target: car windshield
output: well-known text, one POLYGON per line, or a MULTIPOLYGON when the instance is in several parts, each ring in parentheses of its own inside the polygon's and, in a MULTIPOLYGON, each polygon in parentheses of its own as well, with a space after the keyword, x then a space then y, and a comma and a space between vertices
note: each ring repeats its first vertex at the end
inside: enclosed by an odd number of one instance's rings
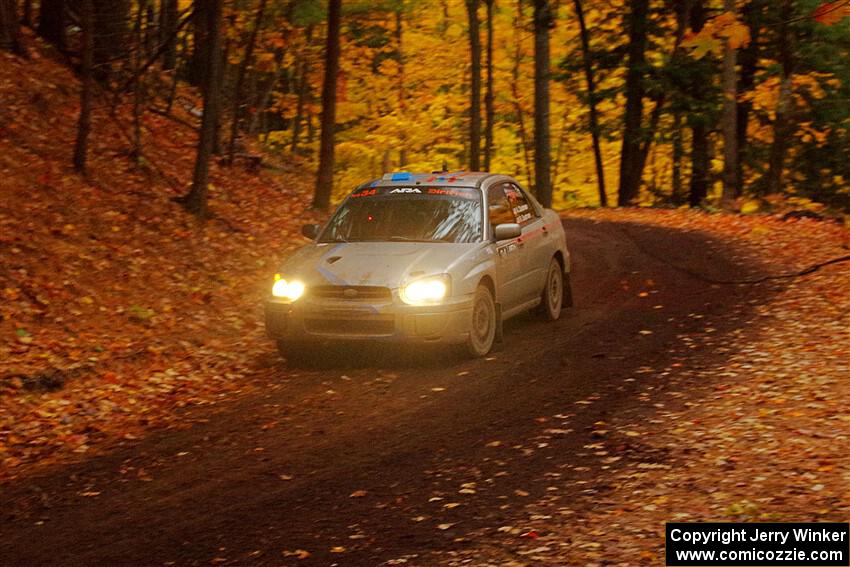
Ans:
POLYGON ((385 187, 358 190, 337 210, 318 242, 408 241, 419 242, 469 243, 480 240, 482 228, 481 199, 479 190, 468 188, 385 187))

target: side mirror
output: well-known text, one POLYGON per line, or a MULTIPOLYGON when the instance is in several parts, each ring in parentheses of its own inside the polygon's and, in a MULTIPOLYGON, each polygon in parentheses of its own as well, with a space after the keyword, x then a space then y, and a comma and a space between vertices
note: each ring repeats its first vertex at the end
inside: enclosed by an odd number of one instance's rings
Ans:
POLYGON ((307 224, 302 226, 301 232, 303 236, 313 240, 316 239, 319 233, 319 225, 315 224, 307 224))
POLYGON ((509 240, 520 237, 522 234, 522 230, 519 224, 515 223, 506 223, 495 226, 494 231, 494 236, 497 241, 509 240))

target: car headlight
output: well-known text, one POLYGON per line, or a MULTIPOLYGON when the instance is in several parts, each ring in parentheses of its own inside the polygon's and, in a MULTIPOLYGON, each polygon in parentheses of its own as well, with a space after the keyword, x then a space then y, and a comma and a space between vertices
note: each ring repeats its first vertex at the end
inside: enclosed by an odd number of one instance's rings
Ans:
POLYGON ((446 274, 441 276, 429 277, 415 280, 401 287, 400 297, 406 303, 412 305, 435 304, 442 302, 449 293, 449 278, 446 274))
POLYGON ((275 274, 275 281, 272 288, 272 296, 279 298, 286 299, 293 302, 302 296, 305 290, 305 285, 301 282, 297 280, 291 280, 283 279, 280 274, 275 274))

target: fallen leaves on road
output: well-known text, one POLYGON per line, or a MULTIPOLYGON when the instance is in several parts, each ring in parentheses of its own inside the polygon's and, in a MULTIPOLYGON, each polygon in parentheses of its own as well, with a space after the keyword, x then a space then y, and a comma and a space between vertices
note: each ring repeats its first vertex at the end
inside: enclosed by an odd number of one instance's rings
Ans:
MULTIPOLYGON (((468 564, 601 565, 605 564, 663 564, 664 524, 669 521, 846 521, 850 513, 850 462, 846 453, 850 422, 846 401, 850 395, 850 263, 837 263, 801 277, 771 279, 754 286, 726 283, 730 294, 741 294, 751 311, 744 319, 739 313, 691 313, 690 319, 699 323, 697 332, 679 335, 662 364, 637 368, 623 383, 636 384, 639 393, 630 408, 571 435, 587 435, 583 454, 552 458, 541 477, 526 480, 546 489, 542 496, 505 506, 497 519, 514 524, 472 530, 462 536, 473 544, 447 552, 433 552, 431 564, 458 566, 468 564)), ((846 255, 850 230, 835 223, 806 220, 783 221, 777 216, 712 215, 684 210, 629 210, 621 211, 581 211, 569 214, 603 222, 632 223, 636 230, 651 224, 686 232, 700 231, 733 250, 744 270, 741 280, 797 273, 810 266, 846 255)), ((690 249, 680 257, 658 258, 688 270, 685 255, 708 252, 690 249)), ((560 437, 543 420, 540 438, 556 444, 560 437)), ((580 412, 597 400, 592 397, 562 406, 580 412)), ((567 432, 574 412, 553 415, 567 432)))

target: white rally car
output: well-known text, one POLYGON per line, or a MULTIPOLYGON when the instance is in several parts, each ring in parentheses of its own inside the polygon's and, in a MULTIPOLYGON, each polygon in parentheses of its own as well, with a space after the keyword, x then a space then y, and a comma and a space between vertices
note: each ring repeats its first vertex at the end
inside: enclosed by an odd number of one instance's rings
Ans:
POLYGON ((510 176, 489 173, 443 172, 428 174, 395 173, 362 185, 347 197, 324 227, 306 225, 301 232, 315 241, 300 248, 281 264, 266 304, 266 328, 284 356, 326 340, 414 341, 465 344, 472 356, 485 356, 501 336, 502 321, 538 306, 545 319, 558 320, 563 306, 571 306, 570 257, 559 215, 543 207, 510 176))

